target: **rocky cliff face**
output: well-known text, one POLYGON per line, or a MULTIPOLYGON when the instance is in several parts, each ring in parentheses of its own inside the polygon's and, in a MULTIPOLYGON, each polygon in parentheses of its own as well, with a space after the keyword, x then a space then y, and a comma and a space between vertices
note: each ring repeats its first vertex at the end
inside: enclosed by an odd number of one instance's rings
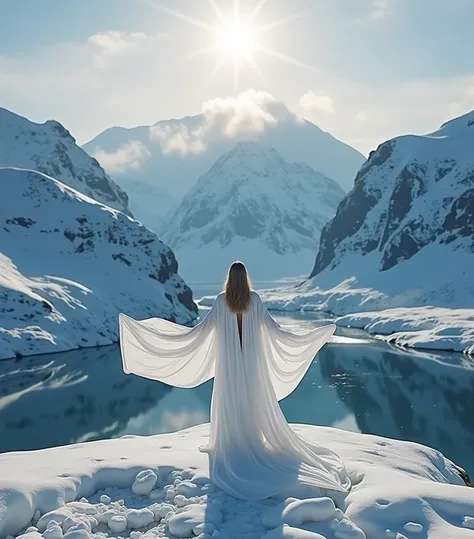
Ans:
POLYGON ((125 213, 131 215, 128 203, 128 198, 124 191, 109 178, 98 162, 77 146, 74 139, 66 129, 59 123, 55 121, 48 121, 43 124, 34 123, 5 109, 0 108, 0 167, 17 167, 39 171, 56 179, 95 200, 125 213))
POLYGON ((220 279, 231 261, 236 258, 244 259, 255 277, 263 279, 304 274, 309 266, 323 226, 333 215, 344 193, 337 183, 317 172, 305 164, 294 164, 286 162, 277 151, 254 142, 244 142, 236 145, 234 149, 221 157, 186 196, 163 230, 163 238, 176 252, 185 275, 201 280, 220 279))
POLYGON ((118 340, 118 315, 121 311, 139 319, 157 316, 182 323, 190 323, 197 317, 197 309, 192 300, 192 293, 178 274, 178 266, 172 251, 144 226, 118 211, 103 205, 50 177, 38 172, 19 169, 0 168, 0 358, 65 350, 81 347, 109 344, 118 340))
POLYGON ((444 272, 447 277, 455 275, 449 264, 450 255, 463 256, 467 266, 467 260, 474 262, 474 141, 474 112, 444 124, 437 132, 424 136, 404 136, 383 143, 369 158, 357 175, 354 187, 339 205, 336 215, 325 227, 321 235, 320 248, 311 277, 333 274, 339 278, 382 272, 393 275, 408 261, 413 269, 428 276, 444 272), (440 262, 433 267, 433 262, 438 257, 440 262))

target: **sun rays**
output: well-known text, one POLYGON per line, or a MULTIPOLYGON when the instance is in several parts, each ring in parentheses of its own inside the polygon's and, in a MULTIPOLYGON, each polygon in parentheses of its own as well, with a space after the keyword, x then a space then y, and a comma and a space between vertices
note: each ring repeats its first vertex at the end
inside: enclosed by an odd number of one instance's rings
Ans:
POLYGON ((261 24, 256 21, 269 0, 257 0, 253 9, 247 13, 242 13, 240 0, 233 0, 230 12, 224 11, 219 4, 218 0, 207 0, 217 20, 213 23, 193 17, 187 14, 167 7, 157 0, 138 0, 157 10, 205 31, 209 36, 209 43, 206 47, 190 52, 187 58, 191 59, 203 56, 214 55, 216 59, 214 66, 210 74, 211 78, 217 76, 220 71, 230 67, 233 74, 233 80, 234 92, 239 91, 239 82, 241 71, 245 68, 251 68, 259 77, 263 77, 259 61, 262 56, 267 56, 295 66, 314 71, 318 70, 280 51, 274 50, 262 44, 265 35, 302 16, 301 12, 293 14, 285 18, 261 24))

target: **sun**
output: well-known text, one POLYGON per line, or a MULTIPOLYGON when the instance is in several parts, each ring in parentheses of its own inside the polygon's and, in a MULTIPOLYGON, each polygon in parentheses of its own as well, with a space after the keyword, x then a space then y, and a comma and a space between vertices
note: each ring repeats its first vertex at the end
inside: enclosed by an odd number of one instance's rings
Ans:
MULTIPOLYGON (((255 0, 253 9, 248 12, 241 11, 241 0, 206 0, 216 16, 214 24, 194 17, 189 14, 177 11, 162 4, 160 0, 137 0, 157 10, 205 31, 210 37, 208 46, 197 50, 193 50, 184 58, 190 60, 205 55, 216 55, 216 61, 210 77, 215 77, 220 70, 229 68, 233 70, 234 92, 239 90, 239 74, 245 66, 250 67, 263 79, 259 59, 264 55, 277 59, 288 64, 313 71, 318 70, 283 53, 269 48, 263 45, 264 36, 303 16, 305 12, 294 12, 285 18, 262 24, 257 24, 257 18, 269 0, 255 0), (233 10, 224 10, 220 4, 233 5, 233 10)), ((282 42, 289 38, 282 34, 282 42)))
POLYGON ((225 54, 234 58, 241 59, 247 57, 256 51, 258 47, 258 32, 256 26, 250 22, 234 19, 225 22, 216 29, 216 48, 225 54))

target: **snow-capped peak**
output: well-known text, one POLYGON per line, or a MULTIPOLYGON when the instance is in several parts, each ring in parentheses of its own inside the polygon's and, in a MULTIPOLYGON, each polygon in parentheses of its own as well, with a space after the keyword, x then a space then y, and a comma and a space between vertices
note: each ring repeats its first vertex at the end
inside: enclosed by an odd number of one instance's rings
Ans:
POLYGON ((212 278, 214 270, 220 277, 230 259, 239 258, 245 259, 255 273, 265 278, 304 274, 308 269, 320 231, 328 219, 332 217, 344 193, 337 183, 317 172, 307 165, 288 163, 276 150, 251 141, 238 143, 233 149, 221 157, 190 191, 170 219, 163 232, 163 237, 177 252, 183 274, 197 278, 212 278))
POLYGON ((35 123, 4 108, 0 108, 0 163, 0 167, 18 167, 26 169, 36 170, 53 177, 97 201, 124 212, 130 214, 127 195, 110 179, 96 160, 92 158, 78 146, 69 132, 58 121, 50 120, 42 124, 35 123))

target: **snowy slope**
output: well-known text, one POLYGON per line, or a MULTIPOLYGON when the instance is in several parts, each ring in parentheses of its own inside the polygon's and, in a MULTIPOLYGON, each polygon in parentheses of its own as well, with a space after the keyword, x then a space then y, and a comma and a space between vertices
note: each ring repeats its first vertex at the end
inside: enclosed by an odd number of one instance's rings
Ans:
POLYGON ((148 230, 122 213, 96 202, 46 175, 20 169, 5 168, 0 170, 0 357, 50 352, 109 343, 117 340, 118 312, 125 312, 137 318, 159 316, 185 323, 195 320, 196 311, 191 292, 177 273, 177 264, 173 253, 148 230))
POLYGON ((127 194, 129 201, 129 207, 135 217, 152 231, 158 233, 160 232, 163 226, 165 217, 176 208, 178 201, 158 186, 138 180, 132 176, 126 177, 125 176, 120 179, 120 184, 127 194))
POLYGON ((5 109, 0 108, 0 167, 17 167, 36 170, 53 177, 82 193, 106 205, 130 214, 127 195, 107 175, 98 162, 77 146, 74 139, 62 125, 55 121, 48 121, 43 124, 37 124, 30 121, 5 109))
POLYGON ((474 127, 474 112, 443 125, 439 131, 426 136, 404 136, 383 143, 369 158, 357 176, 354 188, 341 203, 335 217, 322 232, 320 248, 312 275, 314 284, 324 287, 333 286, 345 278, 356 277, 359 282, 392 295, 403 295, 402 306, 425 305, 464 307, 474 307, 474 286, 472 269, 474 262, 474 127))
POLYGON ((344 193, 337 183, 315 171, 305 164, 291 164, 285 161, 277 151, 254 142, 240 142, 232 150, 220 158, 189 192, 163 229, 163 239, 172 247, 180 261, 180 268, 187 279, 210 282, 221 279, 230 263, 236 259, 244 259, 254 278, 262 280, 304 274, 311 266, 320 231, 326 222, 333 216, 344 193))
MULTIPOLYGON (((122 180, 133 174, 133 179, 146 185, 158 186, 179 202, 182 198, 222 155, 231 150, 238 142, 252 140, 276 149, 288 162, 303 162, 337 182, 346 192, 351 189, 355 175, 364 161, 363 155, 306 120, 300 119, 282 103, 277 113, 269 108, 262 111, 264 125, 250 128, 245 122, 248 111, 242 111, 231 119, 221 116, 210 118, 206 113, 186 118, 161 121, 149 126, 142 126, 129 129, 118 127, 108 129, 83 146, 90 155, 97 157, 99 161, 119 185, 127 189, 122 180)), ((153 229, 155 223, 146 221, 141 215, 138 201, 134 200, 136 216, 153 229)), ((255 121, 249 117, 249 123, 255 121)), ((147 199, 142 203, 147 206, 147 199)))

